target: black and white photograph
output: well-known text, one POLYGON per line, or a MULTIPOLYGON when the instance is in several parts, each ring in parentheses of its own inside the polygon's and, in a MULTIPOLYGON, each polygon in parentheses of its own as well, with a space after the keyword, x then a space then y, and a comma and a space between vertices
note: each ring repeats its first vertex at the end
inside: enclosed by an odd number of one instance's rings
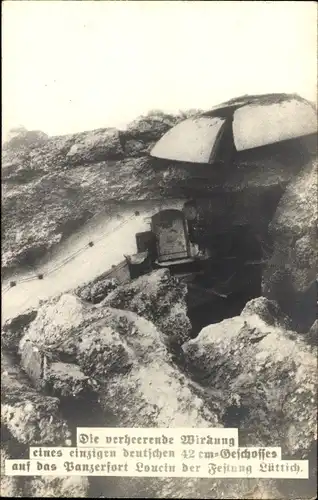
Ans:
POLYGON ((7 0, 2 2, 2 31, 1 372, 1 498, 170 498, 278 500, 315 500, 317 487, 317 340, 318 331, 317 182, 317 3, 312 1, 135 1, 7 0))

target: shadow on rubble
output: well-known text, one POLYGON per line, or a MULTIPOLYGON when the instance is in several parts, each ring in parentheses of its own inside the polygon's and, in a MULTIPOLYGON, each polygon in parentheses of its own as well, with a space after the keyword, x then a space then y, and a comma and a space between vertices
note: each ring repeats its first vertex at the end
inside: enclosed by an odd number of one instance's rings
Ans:
POLYGON ((240 315, 247 302, 254 298, 261 296, 261 269, 255 269, 252 277, 247 286, 238 291, 234 291, 226 297, 214 295, 210 300, 193 307, 190 301, 191 299, 188 300, 188 316, 191 322, 192 328, 191 335, 194 339, 204 327, 208 325, 220 322, 226 319, 240 315))

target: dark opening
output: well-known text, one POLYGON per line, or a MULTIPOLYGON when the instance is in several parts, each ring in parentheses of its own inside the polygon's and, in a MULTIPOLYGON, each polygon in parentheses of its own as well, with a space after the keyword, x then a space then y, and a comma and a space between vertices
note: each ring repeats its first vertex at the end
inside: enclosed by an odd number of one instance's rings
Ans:
MULTIPOLYGON (((263 267, 268 256, 264 252, 264 235, 257 234, 257 229, 247 224, 233 225, 229 223, 210 221, 209 217, 201 217, 195 201, 190 201, 185 203, 183 211, 175 210, 163 210, 152 217, 152 230, 136 234, 137 252, 143 252, 147 251, 150 263, 148 268, 155 268, 163 266, 169 268, 171 274, 187 282, 188 291, 187 298, 188 316, 192 325, 192 336, 194 337, 206 326, 240 314, 247 302, 252 299, 261 296, 261 286, 263 267), (199 251, 197 258, 192 252, 191 245, 197 246, 199 251)), ((257 228, 263 233, 263 229, 257 228)))
POLYGON ((188 285, 188 315, 192 325, 192 336, 195 337, 203 327, 240 314, 245 305, 248 301, 261 295, 262 268, 263 264, 261 243, 250 227, 242 226, 230 232, 222 233, 211 236, 208 246, 211 253, 214 257, 204 263, 202 272, 198 273, 188 285))

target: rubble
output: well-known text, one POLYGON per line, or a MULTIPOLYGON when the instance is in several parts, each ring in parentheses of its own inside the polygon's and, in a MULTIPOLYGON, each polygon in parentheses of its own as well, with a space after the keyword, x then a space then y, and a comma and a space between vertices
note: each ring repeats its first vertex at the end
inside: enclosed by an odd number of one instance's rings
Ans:
POLYGON ((31 479, 26 486, 26 492, 28 497, 33 498, 48 498, 52 497, 57 498, 87 498, 87 494, 89 487, 89 482, 87 477, 81 476, 66 476, 62 478, 54 476, 40 476, 31 479))
POLYGON ((39 445, 56 445, 64 446, 70 436, 70 434, 67 424, 61 417, 59 413, 59 400, 56 398, 44 396, 32 387, 29 380, 8 354, 2 352, 1 356, 2 364, 1 370, 2 376, 2 397, 1 412, 2 422, 8 429, 14 438, 21 443, 32 443, 34 446, 39 445))
POLYGON ((48 135, 41 131, 33 130, 29 131, 23 127, 18 127, 11 130, 7 138, 7 140, 3 147, 5 149, 9 148, 26 147, 28 146, 32 148, 40 147, 44 145, 48 139, 48 135))
MULTIPOLYGON (((59 357, 67 355, 78 365, 85 375, 96 381, 99 385, 100 400, 104 398, 108 413, 112 409, 119 420, 121 426, 135 421, 135 425, 149 419, 150 414, 164 426, 169 424, 170 419, 190 422, 192 418, 202 420, 201 412, 205 411, 200 400, 196 398, 190 402, 192 392, 187 386, 186 378, 172 363, 170 354, 165 344, 162 332, 156 328, 154 324, 133 312, 107 307, 103 302, 95 306, 85 303, 74 295, 66 294, 55 300, 42 305, 35 320, 31 324, 20 344, 21 350, 29 340, 45 353, 53 352, 59 357), (184 398, 180 397, 184 392, 184 398)), ((211 421, 217 422, 216 416, 210 415, 211 421)))
POLYGON ((240 315, 242 317, 249 317, 252 315, 257 315, 265 323, 271 326, 280 327, 287 329, 291 329, 291 322, 288 316, 283 314, 277 302, 269 300, 264 297, 258 297, 251 300, 245 305, 240 315))
POLYGON ((7 476, 1 472, 5 470, 5 460, 12 458, 3 444, 1 444, 0 457, 1 463, 0 488, 1 496, 5 498, 12 497, 18 498, 22 496, 20 490, 18 478, 13 476, 7 476))
POLYGON ((96 130, 84 135, 77 135, 75 143, 71 147, 67 154, 67 160, 73 165, 97 162, 106 159, 112 159, 124 156, 120 141, 119 132, 115 129, 102 129, 100 130, 96 130))
POLYGON ((1 337, 1 346, 9 351, 17 351, 19 343, 23 335, 25 329, 35 318, 37 314, 37 310, 33 309, 28 311, 13 318, 8 319, 2 326, 1 337))
MULTIPOLYGON (((284 452, 305 454, 315 438, 314 393, 315 376, 313 351, 292 332, 287 332, 272 319, 268 325, 255 313, 259 310, 265 310, 268 305, 263 299, 247 305, 244 316, 206 327, 197 338, 186 342, 183 347, 188 363, 185 373, 172 362, 171 350, 166 345, 164 335, 154 323, 132 311, 109 307, 106 300, 96 305, 86 303, 74 295, 66 294, 42 305, 21 342, 31 339, 47 352, 58 350, 58 356, 71 356, 82 374, 92 380, 105 420, 105 425, 124 427, 197 427, 240 426, 241 444, 264 446, 282 444, 284 452), (240 415, 234 422, 231 412, 240 415), (303 426, 296 425, 300 418, 303 426)), ((254 498, 263 498, 264 490, 269 498, 281 498, 277 483, 271 480, 214 480, 155 478, 122 478, 103 478, 90 480, 90 488, 101 487, 115 496, 135 496, 189 498, 219 498, 221 494, 233 498, 244 498, 257 483, 260 491, 254 498)), ((122 291, 113 297, 129 300, 125 307, 132 302, 134 292, 128 287, 126 298, 122 291)), ((147 279, 158 284, 165 273, 161 271, 151 278, 148 274, 147 279)), ((136 288, 137 297, 140 292, 140 280, 136 288)), ((159 300, 157 313, 162 306, 159 300)), ((279 309, 274 307, 279 318, 279 309)), ((36 484, 42 489, 40 480, 36 484)))
POLYGON ((309 331, 305 337, 309 344, 310 343, 312 345, 318 346, 318 320, 316 319, 309 331))
POLYGON ((89 377, 84 374, 77 365, 73 363, 53 362, 48 365, 43 384, 46 390, 47 391, 60 398, 76 398, 80 397, 84 398, 92 389, 92 385, 90 382, 89 377))
POLYGON ((265 446, 273 446, 279 442, 285 455, 294 455, 299 453, 306 457, 316 439, 316 412, 317 404, 316 395, 317 379, 315 350, 307 344, 296 333, 274 324, 274 319, 266 323, 257 313, 257 308, 248 303, 242 315, 204 328, 197 337, 184 344, 183 348, 189 369, 196 374, 196 380, 205 387, 210 385, 227 395, 228 401, 224 409, 223 420, 227 426, 239 427, 242 437, 242 444, 265 446))
POLYGON ((105 299, 108 294, 118 286, 117 280, 113 279, 107 279, 102 276, 92 282, 86 284, 79 287, 75 290, 75 294, 79 296, 81 299, 85 300, 94 304, 98 303, 105 299))
POLYGON ((166 337, 166 342, 170 345, 180 345, 190 338, 191 324, 187 315, 187 306, 186 302, 187 288, 186 284, 171 276, 168 269, 161 269, 151 273, 150 275, 141 276, 129 284, 119 287, 107 296, 103 303, 104 305, 132 311, 154 323, 158 328, 166 337))
MULTIPOLYGON (((67 424, 60 414, 60 403, 58 399, 41 394, 31 386, 30 381, 8 354, 1 352, 1 379, 2 383, 1 414, 1 425, 7 429, 6 439, 1 438, 1 460, 12 458, 18 458, 14 452, 10 453, 9 448, 15 449, 14 442, 18 443, 25 452, 26 459, 29 446, 66 446, 70 444, 71 433, 67 424)), ((43 476, 39 478, 27 477, 18 478, 1 475, 1 492, 3 496, 39 497, 46 496, 55 497, 58 492, 63 496, 74 497, 87 497, 88 482, 86 477, 48 476, 43 476)))

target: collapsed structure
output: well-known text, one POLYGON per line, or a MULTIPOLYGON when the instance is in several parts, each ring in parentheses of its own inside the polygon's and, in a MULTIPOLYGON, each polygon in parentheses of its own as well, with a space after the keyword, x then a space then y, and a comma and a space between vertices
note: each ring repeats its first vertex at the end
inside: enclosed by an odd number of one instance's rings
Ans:
POLYGON ((270 259, 273 247, 269 227, 286 186, 311 159, 317 153, 316 140, 317 121, 315 110, 311 104, 297 95, 271 94, 237 98, 215 107, 209 111, 182 121, 167 131, 151 150, 152 168, 165 170, 169 178, 169 169, 180 169, 188 180, 183 187, 183 193, 187 199, 178 210, 174 207, 153 213, 148 230, 136 234, 136 255, 126 257, 128 278, 134 278, 157 267, 166 267, 188 281, 190 303, 192 307, 209 302, 212 294, 226 298, 230 295, 243 294, 245 301, 261 294, 261 283, 264 267, 270 259))
MULTIPOLYGON (((294 313, 292 297, 301 306, 298 295, 286 294, 283 286, 299 287, 308 303, 307 291, 315 278, 314 260, 306 258, 315 236, 316 215, 312 208, 316 201, 316 173, 313 158, 316 154, 315 110, 297 96, 276 96, 240 98, 171 129, 153 148, 150 158, 143 158, 134 170, 130 161, 119 160, 106 180, 105 163, 95 164, 95 148, 82 146, 81 155, 92 162, 74 168, 68 175, 82 178, 83 171, 93 174, 87 203, 97 210, 106 198, 134 201, 150 200, 151 210, 143 224, 141 204, 130 209, 142 223, 131 227, 120 240, 119 252, 131 253, 124 261, 107 272, 108 281, 94 291, 94 281, 85 299, 64 293, 5 324, 3 336, 5 350, 19 356, 21 366, 30 379, 23 379, 20 369, 10 370, 17 358, 4 360, 4 373, 6 396, 2 407, 3 424, 9 436, 5 445, 13 442, 12 436, 24 445, 29 444, 38 436, 43 446, 65 441, 76 426, 210 426, 222 425, 247 430, 248 446, 261 442, 263 447, 281 442, 284 452, 294 456, 301 451, 314 465, 316 447, 315 356, 305 337, 301 340, 275 303, 261 297, 250 302, 237 313, 230 310, 231 296, 241 297, 244 306, 250 296, 260 295, 261 280, 267 281, 267 293, 289 307, 289 317, 294 313), (188 289, 188 307, 201 308, 197 332, 208 325, 195 339, 189 339, 193 316, 186 310, 185 297, 188 289), (237 316, 214 325, 220 303, 224 299, 227 317, 237 316), (235 117, 249 116, 259 108, 262 119, 235 122, 235 117), (178 346, 178 367, 171 356, 174 345, 178 346), (164 203, 157 203, 157 188, 163 190, 164 203), (213 311, 214 319, 202 317, 202 311, 213 311), (235 132, 246 133, 249 127, 251 135, 243 140, 235 132), (284 108, 286 129, 280 129, 284 108), (27 390, 31 380, 37 390, 27 390), (115 282, 133 282, 120 287, 115 282), (186 286, 171 273, 188 282, 186 286), (59 418, 58 402, 64 418, 59 418), (137 251, 131 252, 131 239, 137 251), (162 269, 138 278, 156 268, 162 269), (166 149, 167 139, 172 149, 166 149), (68 430, 64 417, 71 425, 68 430)), ((216 497, 230 495, 249 499, 250 481, 215 482, 212 491, 210 483, 165 479, 161 482, 124 478, 112 485, 111 477, 88 481, 84 478, 49 478, 33 478, 17 485, 31 496, 44 496, 53 490, 72 496, 96 496, 105 490, 116 497, 124 492, 165 497, 175 494, 216 497)), ((253 498, 299 498, 305 494, 294 492, 294 484, 286 486, 257 479, 258 488, 263 484, 267 493, 253 491, 253 498)), ((52 177, 42 181, 65 206, 66 196, 57 195, 52 177)), ((63 162, 70 145, 57 148, 63 162)), ((315 489, 315 474, 311 472, 308 493, 315 489)), ((79 203, 86 200, 82 188, 76 186, 79 203)), ((46 199, 28 188, 33 201, 46 199)), ((57 177, 64 190, 68 184, 60 172, 57 177)), ((47 212, 54 222, 55 214, 49 200, 47 212)), ((316 336, 317 321, 310 331, 310 340, 316 336)), ((6 458, 17 452, 7 447, 6 458)), ((41 210, 34 204, 36 218, 41 210)), ((307 322, 312 321, 306 308, 307 322)), ((219 321, 225 318, 221 310, 219 321)))

